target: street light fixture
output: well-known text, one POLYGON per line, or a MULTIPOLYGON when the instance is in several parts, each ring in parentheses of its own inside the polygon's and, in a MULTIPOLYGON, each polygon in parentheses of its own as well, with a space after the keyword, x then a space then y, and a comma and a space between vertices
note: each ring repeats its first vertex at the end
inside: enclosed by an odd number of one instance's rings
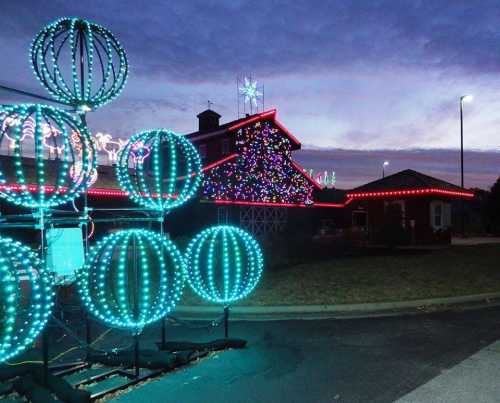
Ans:
POLYGON ((389 165, 389 161, 384 161, 382 165, 382 178, 386 177, 385 176, 385 167, 389 165))
MULTIPOLYGON (((464 188, 464 164, 463 135, 463 104, 466 102, 470 102, 474 99, 472 95, 464 95, 460 97, 460 158, 461 180, 461 187, 464 188)), ((465 213, 463 200, 461 203, 461 227, 462 237, 466 236, 465 235, 465 219, 464 215, 465 213)))

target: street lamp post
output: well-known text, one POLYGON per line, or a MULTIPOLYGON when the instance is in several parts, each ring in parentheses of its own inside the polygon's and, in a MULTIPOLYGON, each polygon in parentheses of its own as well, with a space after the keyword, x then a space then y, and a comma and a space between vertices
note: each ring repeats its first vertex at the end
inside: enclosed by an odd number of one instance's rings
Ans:
MULTIPOLYGON (((473 97, 472 95, 464 95, 460 97, 460 158, 461 180, 461 187, 464 188, 464 160, 463 139, 463 106, 464 102, 468 102, 472 101, 473 97)), ((465 213, 463 200, 461 203, 461 227, 462 237, 466 236, 465 235, 465 222, 464 215, 465 213)))
POLYGON ((389 161, 384 161, 382 165, 382 178, 385 178, 385 167, 389 165, 389 161))

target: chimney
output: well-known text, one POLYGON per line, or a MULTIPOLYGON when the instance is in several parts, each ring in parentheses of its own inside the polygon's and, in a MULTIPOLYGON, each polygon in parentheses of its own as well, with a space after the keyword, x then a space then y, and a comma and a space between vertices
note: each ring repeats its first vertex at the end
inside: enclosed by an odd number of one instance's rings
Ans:
POLYGON ((214 111, 208 109, 197 115, 199 122, 199 132, 208 132, 216 130, 219 126, 219 120, 221 116, 214 111))

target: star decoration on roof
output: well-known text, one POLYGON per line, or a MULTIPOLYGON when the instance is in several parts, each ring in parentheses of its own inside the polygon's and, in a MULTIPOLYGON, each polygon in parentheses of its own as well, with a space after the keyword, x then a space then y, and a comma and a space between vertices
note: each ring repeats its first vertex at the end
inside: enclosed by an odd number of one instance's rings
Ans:
POLYGON ((243 86, 239 88, 240 94, 244 96, 244 102, 254 104, 252 105, 257 106, 257 102, 263 94, 257 88, 257 81, 253 81, 253 82, 246 77, 244 79, 244 84, 243 86))

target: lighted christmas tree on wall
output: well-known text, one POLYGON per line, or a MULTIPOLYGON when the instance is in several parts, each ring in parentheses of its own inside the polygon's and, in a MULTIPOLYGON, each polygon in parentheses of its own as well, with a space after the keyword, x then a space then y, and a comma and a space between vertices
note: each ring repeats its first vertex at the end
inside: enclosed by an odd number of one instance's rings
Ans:
POLYGON ((239 129, 236 133, 236 150, 238 157, 214 168, 207 172, 203 181, 203 197, 214 200, 223 200, 278 203, 310 203, 313 187, 311 183, 297 167, 293 162, 291 157, 292 145, 289 138, 285 135, 269 121, 262 121, 239 129))

